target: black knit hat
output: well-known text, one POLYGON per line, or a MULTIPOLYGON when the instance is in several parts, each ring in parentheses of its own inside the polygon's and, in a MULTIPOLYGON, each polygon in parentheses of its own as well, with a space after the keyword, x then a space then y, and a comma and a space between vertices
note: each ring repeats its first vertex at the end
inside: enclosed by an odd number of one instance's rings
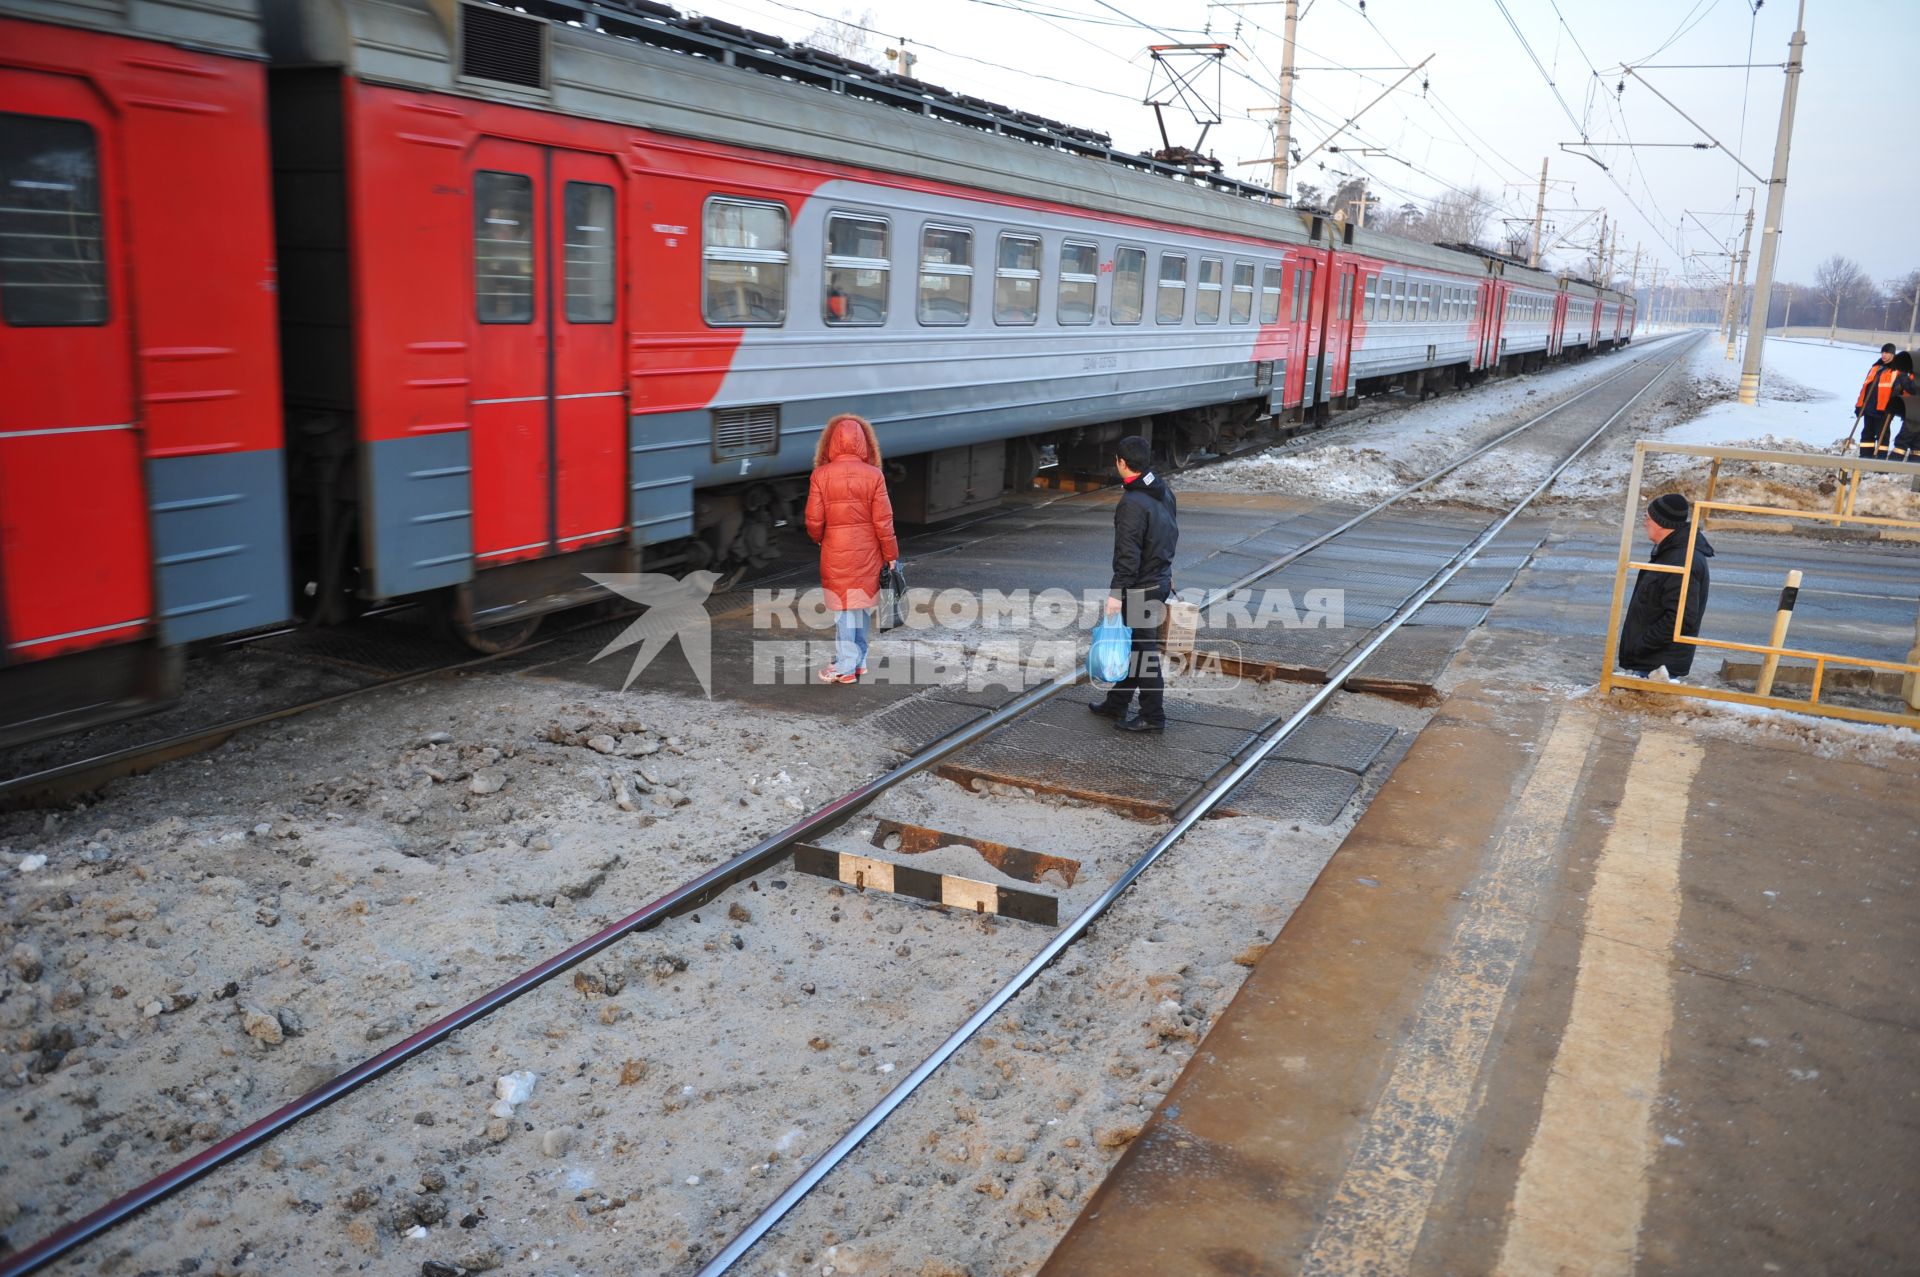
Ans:
POLYGON ((1685 525, 1689 521, 1690 511, 1686 499, 1678 493, 1668 493, 1654 499, 1648 507, 1648 515, 1657 524, 1665 528, 1674 529, 1685 525))

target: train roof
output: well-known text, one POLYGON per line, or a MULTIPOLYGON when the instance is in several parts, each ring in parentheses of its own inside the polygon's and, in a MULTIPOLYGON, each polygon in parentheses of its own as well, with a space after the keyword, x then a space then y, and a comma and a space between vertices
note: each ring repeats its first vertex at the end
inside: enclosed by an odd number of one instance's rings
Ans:
POLYGON ((1054 134, 1051 128, 963 119, 952 109, 911 111, 878 99, 866 77, 824 76, 816 66, 768 53, 749 58, 706 37, 710 51, 697 51, 706 23, 665 24, 665 19, 621 11, 619 23, 591 4, 596 29, 463 0, 267 0, 269 54, 288 63, 338 65, 364 80, 512 102, 704 140, 868 168, 966 187, 1271 240, 1308 243, 1319 220, 1280 206, 1215 190, 1221 179, 1173 180, 1154 170, 1169 167, 1054 134), (474 73, 538 69, 518 84, 474 73), (474 34, 483 26, 494 45, 483 45, 474 34))
POLYGON ((265 52, 259 10, 254 0, 69 0, 0 0, 0 15, 153 40, 195 49, 259 59, 265 52))

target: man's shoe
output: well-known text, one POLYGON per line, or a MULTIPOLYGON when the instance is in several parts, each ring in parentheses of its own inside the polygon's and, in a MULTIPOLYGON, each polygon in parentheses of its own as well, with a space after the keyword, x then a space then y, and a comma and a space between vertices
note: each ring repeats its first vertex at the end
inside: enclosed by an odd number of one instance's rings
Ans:
POLYGON ((1165 720, 1149 720, 1136 716, 1125 720, 1117 722, 1115 727, 1119 730, 1134 733, 1159 733, 1165 731, 1165 720))
POLYGON ((1097 715, 1118 720, 1125 718, 1128 711, 1125 706, 1114 708, 1106 700, 1088 704, 1089 711, 1097 715))

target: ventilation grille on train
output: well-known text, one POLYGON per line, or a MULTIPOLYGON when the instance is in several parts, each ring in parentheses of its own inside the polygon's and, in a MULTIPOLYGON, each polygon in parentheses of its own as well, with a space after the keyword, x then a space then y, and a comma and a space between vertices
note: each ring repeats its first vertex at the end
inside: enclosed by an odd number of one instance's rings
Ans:
POLYGON ((539 19, 480 4, 461 5, 461 76, 539 89, 546 89, 546 23, 539 19))
POLYGON ((777 453, 779 443, 779 411, 777 406, 764 405, 750 407, 713 410, 713 453, 716 460, 777 453))

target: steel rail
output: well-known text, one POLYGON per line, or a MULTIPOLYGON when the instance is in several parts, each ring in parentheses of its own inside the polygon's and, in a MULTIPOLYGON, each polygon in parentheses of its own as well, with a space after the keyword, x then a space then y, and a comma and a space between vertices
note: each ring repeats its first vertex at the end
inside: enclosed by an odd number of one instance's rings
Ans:
MULTIPOLYGON (((546 959, 431 1024, 16 1253, 0 1258, 0 1277, 26 1277, 264 1143, 309 1116, 375 1080, 618 941, 707 903, 722 891, 784 859, 795 843, 816 839, 839 826, 885 792, 1083 680, 1077 670, 1035 687, 979 720, 953 730, 898 765, 569 948, 546 959)), ((1649 361, 1648 355, 1460 458, 1259 569, 1206 595, 1203 607, 1288 564, 1520 432, 1539 423, 1649 361)), ((499 658, 490 655, 466 664, 481 664, 499 658)))
POLYGON ((1329 700, 1379 648, 1665 376, 1680 361, 1678 355, 1562 459, 1533 490, 1459 551, 1294 712, 1185 812, 1140 858, 1040 951, 820 1157, 814 1160, 780 1195, 697 1272, 699 1277, 721 1277, 1005 1005, 1081 936, 1157 860, 1253 772, 1258 765, 1329 700))

